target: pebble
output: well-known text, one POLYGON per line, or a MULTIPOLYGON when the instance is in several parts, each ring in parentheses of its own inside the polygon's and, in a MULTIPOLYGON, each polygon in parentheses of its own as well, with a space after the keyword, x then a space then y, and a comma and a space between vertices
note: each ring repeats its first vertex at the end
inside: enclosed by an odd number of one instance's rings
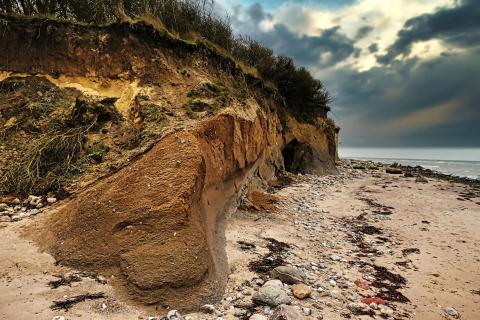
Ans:
POLYGON ((56 316, 51 319, 53 320, 65 320, 67 319, 63 316, 56 316))
POLYGON ((292 284, 301 283, 305 282, 306 276, 304 272, 296 268, 289 266, 279 266, 272 270, 271 273, 272 278, 281 280, 283 282, 288 284, 292 284))
POLYGON ((166 318, 169 320, 181 320, 183 319, 181 314, 176 310, 171 310, 167 313, 166 318))
POLYGON ((200 309, 201 312, 202 310, 202 312, 211 314, 215 313, 215 309, 214 305, 208 304, 203 305, 200 309))
POLYGON ((50 197, 46 199, 47 201, 47 203, 52 204, 58 201, 57 200, 55 197, 50 197))
POLYGON ((291 299, 283 288, 283 283, 279 280, 268 280, 252 297, 252 301, 257 304, 272 306, 277 306, 283 304, 291 304, 291 299))
POLYGON ((389 316, 393 314, 395 312, 390 307, 383 305, 378 305, 378 309, 381 315, 385 316, 389 316))
POLYGON ((451 307, 446 307, 448 308, 444 308, 446 309, 444 310, 446 314, 456 319, 460 318, 460 314, 455 308, 451 307))
POLYGON ((312 313, 312 309, 304 307, 303 309, 302 307, 303 314, 306 316, 310 316, 312 313))
POLYGON ((304 284, 296 284, 291 287, 291 290, 294 296, 298 299, 302 300, 306 298, 310 297, 310 296, 312 292, 311 288, 304 284))
POLYGON ((255 313, 257 314, 253 314, 249 319, 250 320, 265 320, 269 319, 265 316, 261 314, 255 313))
POLYGON ((272 315, 269 319, 270 320, 303 320, 304 318, 303 314, 299 312, 300 311, 291 306, 285 305, 279 305, 274 311, 272 315))
POLYGON ((240 318, 244 318, 248 313, 248 311, 244 309, 236 308, 235 307, 234 316, 240 318))

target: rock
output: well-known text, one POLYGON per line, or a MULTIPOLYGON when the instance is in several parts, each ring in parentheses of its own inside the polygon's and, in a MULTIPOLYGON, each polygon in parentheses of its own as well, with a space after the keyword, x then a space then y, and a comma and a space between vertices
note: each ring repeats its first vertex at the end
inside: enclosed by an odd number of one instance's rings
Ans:
POLYGON ((243 318, 247 316, 248 312, 247 310, 239 308, 235 308, 234 312, 234 316, 239 318, 243 318))
POLYGON ((269 318, 269 320, 300 320, 304 319, 304 316, 295 308, 291 306, 284 305, 280 305, 275 309, 273 313, 269 318))
POLYGON ((204 305, 200 308, 200 312, 201 311, 205 313, 211 314, 215 313, 215 309, 216 310, 214 306, 210 304, 206 304, 204 305))
POLYGON ((301 300, 310 297, 310 296, 312 292, 311 288, 304 284, 296 284, 291 287, 291 288, 293 295, 297 298, 301 300))
POLYGON ((50 197, 46 199, 47 201, 47 203, 52 204, 58 201, 57 200, 55 197, 50 197))
POLYGON ((389 316, 393 314, 395 312, 390 307, 383 305, 379 305, 378 308, 379 311, 382 316, 389 316))
POLYGON ((331 255, 330 258, 332 261, 338 261, 342 259, 340 256, 336 255, 331 255))
POLYGON ((289 266, 279 266, 272 270, 271 273, 272 278, 281 280, 283 282, 288 284, 292 284, 301 283, 305 282, 306 276, 302 271, 296 268, 289 266))
POLYGON ((56 316, 51 319, 53 320, 65 320, 67 319, 63 316, 56 316))
POLYGON ((304 307, 303 309, 302 307, 303 314, 306 316, 310 316, 312 314, 312 310, 309 308, 304 307))
POLYGON ((15 205, 17 205, 21 203, 20 199, 16 198, 10 202, 15 205))
POLYGON ((387 167, 386 169, 386 173, 393 174, 403 174, 403 171, 401 169, 393 167, 387 167))
POLYGON ((355 315, 359 315, 368 314, 369 310, 369 306, 363 303, 354 303, 356 302, 348 304, 347 308, 355 315))
POLYGON ((181 314, 176 310, 171 310, 167 313, 166 318, 168 320, 181 320, 183 319, 181 314))
POLYGON ((287 294, 283 288, 283 283, 279 280, 270 280, 265 283, 252 297, 252 301, 257 304, 272 306, 277 306, 283 304, 291 304, 291 298, 287 294))
POLYGON ((407 172, 405 172, 404 177, 409 178, 410 178, 414 177, 413 173, 409 171, 407 172))
POLYGON ((0 216, 0 222, 10 222, 13 220, 8 216, 0 216))
POLYGON ((358 287, 364 290, 369 290, 369 283, 367 281, 360 279, 358 279, 354 281, 354 284, 358 287))
POLYGON ((153 316, 151 316, 151 315, 147 317, 147 320, 158 320, 157 317, 153 316))
POLYGON ((250 320, 267 320, 267 317, 261 314, 255 313, 257 314, 253 314, 249 319, 250 320))
POLYGON ((10 207, 8 205, 4 203, 0 203, 0 210, 6 210, 10 207))
POLYGON ((424 178, 426 177, 421 176, 417 176, 417 179, 416 177, 415 182, 420 183, 428 183, 428 179, 424 178))
POLYGON ((446 307, 448 308, 444 308, 446 309, 444 310, 446 314, 456 319, 460 318, 460 314, 455 308, 451 307, 446 307))

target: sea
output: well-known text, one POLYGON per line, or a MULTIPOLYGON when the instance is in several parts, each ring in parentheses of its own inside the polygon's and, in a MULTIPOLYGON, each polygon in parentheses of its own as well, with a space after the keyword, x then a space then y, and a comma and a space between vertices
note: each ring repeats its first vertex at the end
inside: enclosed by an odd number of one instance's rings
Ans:
POLYGON ((443 173, 480 180, 480 148, 371 148, 349 147, 340 147, 339 152, 340 158, 368 160, 390 164, 395 162, 403 165, 420 166, 443 173))

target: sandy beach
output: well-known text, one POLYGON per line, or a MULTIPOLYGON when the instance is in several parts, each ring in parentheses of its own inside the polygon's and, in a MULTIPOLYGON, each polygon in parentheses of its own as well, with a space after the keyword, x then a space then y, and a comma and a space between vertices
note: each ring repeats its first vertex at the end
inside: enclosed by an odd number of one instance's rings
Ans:
MULTIPOLYGON (((478 187, 430 178, 425 182, 418 182, 416 177, 385 173, 384 167, 377 170, 356 169, 348 162, 344 162, 337 176, 294 176, 289 184, 274 191, 267 210, 254 210, 248 203, 230 217, 226 233, 230 274, 224 299, 206 312, 182 315, 187 319, 247 318, 254 314, 267 317, 273 309, 255 304, 252 299, 264 282, 269 280, 269 269, 277 265, 293 266, 304 274, 310 297, 300 299, 292 295, 292 286, 287 285, 283 288, 291 300, 291 304, 308 319, 435 319, 456 318, 476 320, 480 313, 480 201, 478 187)), ((146 319, 150 316, 162 317, 154 311, 136 306, 119 295, 110 285, 115 279, 105 279, 99 275, 80 274, 72 283, 52 288, 49 282, 76 271, 56 265, 51 255, 39 252, 35 243, 29 240, 24 231, 52 214, 63 204, 58 203, 50 209, 18 222, 0 223, 0 293, 2 300, 0 307, 0 319, 52 319, 57 316, 66 319, 146 319), (55 301, 87 293, 103 293, 104 297, 73 304, 67 311, 51 309, 55 301)))

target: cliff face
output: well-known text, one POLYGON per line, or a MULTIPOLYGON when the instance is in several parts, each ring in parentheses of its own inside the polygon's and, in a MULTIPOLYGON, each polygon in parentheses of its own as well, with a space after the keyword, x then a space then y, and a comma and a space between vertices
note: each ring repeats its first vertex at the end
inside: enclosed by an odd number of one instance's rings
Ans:
MULTIPOLYGON (((76 176, 75 185, 69 189, 73 195, 44 227, 33 231, 40 246, 52 254, 61 264, 115 276, 118 290, 137 302, 164 308, 191 309, 216 299, 224 289, 228 273, 224 244, 224 227, 227 216, 236 208, 238 200, 251 188, 258 188, 275 179, 277 173, 285 169, 294 172, 320 174, 335 173, 336 137, 334 124, 326 118, 315 119, 314 124, 300 123, 288 113, 274 92, 264 87, 262 81, 245 73, 231 60, 204 45, 188 43, 161 32, 144 23, 112 25, 108 27, 90 27, 43 20, 25 20, 3 17, 0 47, 0 80, 5 84, 13 78, 47 82, 49 88, 70 92, 70 101, 47 115, 68 114, 68 120, 87 121, 90 114, 95 114, 95 126, 87 126, 83 144, 88 145, 93 140, 109 145, 107 156, 90 165, 95 169, 76 176), (147 130, 155 132, 154 137, 128 147, 120 143, 131 132, 142 137, 147 130), (153 126, 152 109, 161 112, 162 126, 153 126), (104 117, 107 99, 118 117, 104 117), (114 161, 119 169, 109 169, 114 161)), ((13 139, 35 138, 35 133, 20 124, 21 104, 14 116, 6 104, 0 110, 5 131, 4 148, 15 149, 13 139), (17 123, 15 131, 8 131, 12 123, 17 123)))

